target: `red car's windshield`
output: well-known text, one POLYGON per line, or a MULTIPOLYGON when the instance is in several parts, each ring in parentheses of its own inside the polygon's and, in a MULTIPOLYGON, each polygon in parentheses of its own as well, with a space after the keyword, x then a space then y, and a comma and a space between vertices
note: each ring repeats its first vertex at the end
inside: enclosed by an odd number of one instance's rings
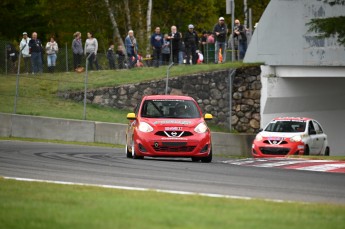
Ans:
POLYGON ((193 101, 189 100, 168 100, 164 99, 166 100, 148 100, 144 101, 144 102, 141 109, 141 117, 152 118, 200 118, 201 116, 199 111, 196 105, 193 101))
POLYGON ((265 131, 270 132, 303 132, 305 131, 306 123, 307 122, 301 121, 272 121, 265 129, 265 131))

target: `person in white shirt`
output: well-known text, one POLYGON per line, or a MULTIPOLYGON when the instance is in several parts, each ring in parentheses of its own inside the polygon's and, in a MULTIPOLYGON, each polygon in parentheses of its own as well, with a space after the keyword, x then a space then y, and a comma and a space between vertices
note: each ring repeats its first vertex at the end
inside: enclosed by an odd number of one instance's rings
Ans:
POLYGON ((48 71, 51 73, 53 73, 55 69, 57 56, 58 49, 58 45, 55 40, 54 37, 51 37, 50 40, 51 41, 46 44, 47 63, 48 67, 48 71))
POLYGON ((89 32, 87 34, 88 39, 85 42, 85 46, 84 51, 87 58, 90 54, 90 56, 88 60, 89 61, 90 69, 93 70, 93 63, 95 63, 97 71, 98 69, 99 71, 99 67, 98 63, 97 58, 98 42, 97 39, 93 37, 93 33, 89 32))
POLYGON ((25 70, 27 74, 31 73, 31 56, 29 47, 28 43, 29 45, 30 38, 28 36, 27 32, 23 32, 23 37, 21 41, 20 42, 20 50, 22 54, 23 57, 25 70))

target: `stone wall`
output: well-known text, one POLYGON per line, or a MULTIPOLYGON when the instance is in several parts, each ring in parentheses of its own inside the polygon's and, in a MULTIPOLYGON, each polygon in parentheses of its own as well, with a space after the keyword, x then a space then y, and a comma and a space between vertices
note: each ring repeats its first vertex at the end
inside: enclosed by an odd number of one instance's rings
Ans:
MULTIPOLYGON (((204 113, 211 113, 214 117, 213 123, 228 127, 230 119, 235 132, 246 133, 252 133, 258 130, 260 126, 260 91, 261 87, 260 74, 260 66, 250 67, 238 68, 232 82, 232 104, 231 115, 229 115, 229 84, 230 74, 234 69, 195 74, 187 76, 173 77, 169 79, 169 84, 168 93, 178 95, 187 95, 193 97, 199 104, 204 113)), ((102 88, 88 91, 87 96, 87 102, 104 106, 116 108, 132 110, 140 101, 144 95, 165 94, 166 80, 161 80, 144 82, 113 87, 102 88)), ((83 101, 84 95, 83 91, 77 92, 66 92, 59 95, 67 99, 71 99, 77 101, 83 101)))

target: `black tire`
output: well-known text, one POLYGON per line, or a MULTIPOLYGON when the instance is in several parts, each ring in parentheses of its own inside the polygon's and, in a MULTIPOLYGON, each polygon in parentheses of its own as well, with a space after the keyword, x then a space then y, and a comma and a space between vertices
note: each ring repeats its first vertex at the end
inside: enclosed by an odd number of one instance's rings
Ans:
POLYGON ((330 156, 330 148, 328 147, 326 147, 325 152, 325 156, 330 156))
POLYGON ((201 162, 204 163, 210 163, 212 160, 212 150, 211 150, 208 156, 201 158, 201 162))
POLYGON ((308 156, 309 154, 310 156, 310 152, 309 147, 310 146, 306 145, 304 151, 304 155, 308 156))
POLYGON ((128 146, 126 143, 126 157, 128 158, 132 158, 132 153, 128 150, 128 146))
POLYGON ((132 144, 132 150, 131 155, 133 159, 142 159, 145 157, 141 156, 138 156, 135 151, 134 141, 132 144))
POLYGON ((192 157, 191 160, 192 158, 192 162, 199 162, 200 160, 200 158, 196 157, 192 157))

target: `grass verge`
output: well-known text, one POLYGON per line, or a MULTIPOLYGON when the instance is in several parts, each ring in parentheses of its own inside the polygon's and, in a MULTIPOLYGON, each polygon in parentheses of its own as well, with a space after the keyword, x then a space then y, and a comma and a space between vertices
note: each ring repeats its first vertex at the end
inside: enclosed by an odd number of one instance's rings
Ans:
POLYGON ((206 228, 261 228, 265 229, 276 228, 284 229, 289 228, 308 228, 319 229, 330 228, 335 229, 342 228, 345 221, 345 206, 340 205, 293 203, 281 203, 258 200, 241 200, 204 197, 196 195, 189 196, 168 194, 153 192, 129 191, 83 186, 64 185, 6 180, 0 178, 0 228, 9 228, 43 229, 68 228, 80 229, 95 228, 110 229, 119 228, 148 228, 152 229, 159 228, 195 228, 199 229, 206 228))

